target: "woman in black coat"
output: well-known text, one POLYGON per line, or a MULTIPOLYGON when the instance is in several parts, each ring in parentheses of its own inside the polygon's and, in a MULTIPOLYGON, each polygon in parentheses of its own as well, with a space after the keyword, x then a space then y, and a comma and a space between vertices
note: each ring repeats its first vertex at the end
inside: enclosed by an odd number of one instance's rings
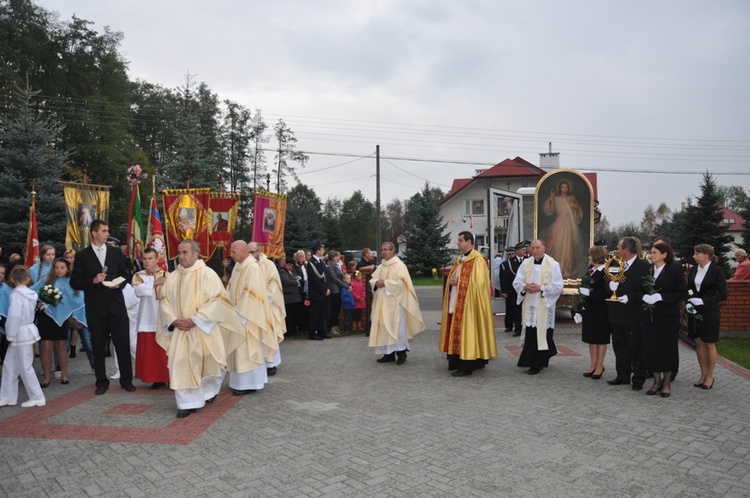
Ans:
POLYGON ((692 309, 695 313, 688 316, 688 326, 689 336, 696 341, 696 352, 701 372, 700 380, 693 386, 711 390, 714 384, 714 370, 716 362, 716 344, 719 340, 719 332, 721 317, 721 307, 720 302, 727 299, 727 291, 726 278, 722 268, 715 264, 719 260, 715 257, 713 247, 707 244, 695 245, 693 258, 697 264, 689 272, 687 285, 689 295, 687 308, 689 313, 692 309))
POLYGON ((589 250, 589 261, 592 266, 589 272, 590 284, 586 287, 581 287, 580 292, 584 297, 584 307, 581 314, 583 318, 582 327, 582 341, 588 344, 591 360, 590 369, 582 375, 596 380, 601 378, 604 370, 603 363, 610 340, 611 330, 606 299, 612 295, 604 271, 604 264, 607 253, 606 248, 601 246, 592 246, 589 250))
POLYGON ((651 265, 648 276, 653 277, 654 294, 645 293, 642 299, 646 306, 643 311, 643 331, 644 363, 646 370, 653 373, 653 384, 646 394, 653 395, 660 393, 662 397, 669 397, 671 393, 670 377, 672 371, 677 369, 679 361, 678 344, 680 324, 680 303, 687 298, 687 289, 681 265, 675 262, 674 251, 666 242, 656 242, 651 249, 651 265))

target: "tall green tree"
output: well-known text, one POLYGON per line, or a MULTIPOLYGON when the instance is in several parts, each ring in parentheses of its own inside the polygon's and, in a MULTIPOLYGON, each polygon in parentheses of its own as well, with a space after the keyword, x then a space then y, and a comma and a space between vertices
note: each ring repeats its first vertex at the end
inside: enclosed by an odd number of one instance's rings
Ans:
POLYGON ((746 202, 743 208, 740 213, 744 219, 742 236, 743 238, 742 244, 740 246, 741 248, 750 253, 750 197, 746 202))
POLYGON ((721 203, 721 196, 719 192, 713 175, 707 172, 704 176, 700 186, 701 194, 695 203, 687 206, 684 230, 684 235, 678 247, 678 252, 683 258, 691 259, 694 246, 703 243, 713 246, 716 255, 719 259, 719 264, 728 272, 726 254, 729 249, 728 243, 732 240, 727 233, 725 227, 720 226, 723 220, 723 212, 721 203))
POLYGON ((277 144, 276 150, 277 154, 275 158, 276 162, 272 171, 275 183, 277 193, 284 193, 287 189, 288 182, 286 177, 290 176, 295 180, 299 181, 294 163, 298 163, 300 167, 304 167, 309 157, 300 151, 296 150, 296 146, 297 140, 293 132, 283 120, 280 118, 274 127, 274 134, 277 144))
POLYGON ((411 272, 422 275, 430 275, 432 268, 441 267, 448 262, 450 257, 449 245, 450 241, 449 235, 445 233, 447 226, 439 212, 437 205, 444 195, 440 189, 432 188, 426 182, 422 190, 410 198, 405 218, 407 227, 406 234, 406 250, 404 260, 411 272))
POLYGON ((335 249, 339 251, 345 250, 344 244, 343 233, 341 224, 342 216, 342 201, 336 197, 326 200, 322 208, 321 217, 321 238, 330 249, 335 249))
POLYGON ((367 247, 374 247, 380 242, 375 240, 375 230, 373 230, 376 224, 376 209, 373 203, 366 199, 360 190, 356 190, 348 199, 343 200, 341 211, 341 220, 340 224, 343 237, 343 249, 361 249, 367 247))
POLYGON ((194 90, 189 76, 178 100, 178 111, 175 125, 177 144, 174 158, 163 170, 165 183, 171 187, 184 188, 189 181, 191 187, 207 187, 216 188, 223 183, 218 134, 217 120, 220 112, 217 98, 203 82, 194 90))
POLYGON ((250 195, 250 177, 248 167, 248 162, 251 142, 249 125, 251 117, 251 113, 247 108, 229 100, 224 100, 225 110, 221 130, 221 160, 224 177, 224 186, 232 192, 241 193, 240 203, 238 211, 238 227, 241 233, 250 217, 250 211, 252 199, 250 195))
POLYGON ((0 231, 3 235, 5 251, 23 253, 26 243, 32 187, 36 192, 36 210, 39 239, 40 243, 55 243, 60 249, 65 236, 66 217, 61 185, 57 183, 63 172, 66 154, 56 149, 55 144, 61 130, 48 119, 42 117, 35 101, 40 92, 27 89, 14 92, 16 100, 14 112, 0 118, 0 212, 4 213, 0 221, 0 231))
POLYGON ((321 228, 321 201, 311 188, 300 182, 287 193, 287 212, 285 228, 285 237, 284 246, 287 254, 300 249, 309 249, 313 241, 317 239, 323 239, 321 228))

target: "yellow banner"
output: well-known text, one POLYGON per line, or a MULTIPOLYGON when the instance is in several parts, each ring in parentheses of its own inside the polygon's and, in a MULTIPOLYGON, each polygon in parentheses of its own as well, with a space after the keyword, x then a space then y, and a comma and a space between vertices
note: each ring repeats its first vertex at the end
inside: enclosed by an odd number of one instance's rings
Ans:
POLYGON ((68 222, 66 230, 65 247, 79 251, 90 245, 90 225, 93 220, 98 219, 108 222, 109 208, 109 187, 104 186, 70 183, 64 185, 64 196, 68 222))

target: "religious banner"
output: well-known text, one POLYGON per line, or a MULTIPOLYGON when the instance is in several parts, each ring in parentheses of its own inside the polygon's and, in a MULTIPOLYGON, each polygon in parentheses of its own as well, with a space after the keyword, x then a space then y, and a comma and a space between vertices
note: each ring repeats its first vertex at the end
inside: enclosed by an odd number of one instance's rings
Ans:
POLYGON ((29 225, 27 233, 27 242, 24 257, 26 267, 31 268, 38 261, 40 248, 39 246, 37 222, 35 210, 35 192, 32 191, 32 200, 30 208, 30 212, 29 225))
POLYGON ((220 247, 224 248, 224 254, 228 253, 231 244, 233 240, 233 235, 236 223, 240 198, 240 194, 236 193, 231 193, 211 192, 209 199, 209 212, 211 217, 209 235, 209 257, 212 256, 216 248, 220 247))
POLYGON ((65 244, 66 248, 71 248, 77 251, 82 250, 90 244, 90 226, 93 220, 98 219, 108 222, 109 208, 109 186, 86 184, 70 183, 62 182, 64 186, 64 196, 68 222, 66 230, 65 244))
POLYGON ((165 212, 167 252, 169 260, 177 257, 179 243, 183 240, 192 239, 200 245, 200 257, 206 260, 209 256, 209 224, 211 219, 209 215, 209 187, 199 189, 172 189, 163 191, 163 203, 165 212))
POLYGON ((263 191, 256 191, 255 193, 252 240, 260 244, 265 255, 271 258, 280 258, 284 256, 284 231, 286 212, 286 202, 287 196, 263 191))
POLYGON ((166 257, 166 249, 161 219, 156 198, 152 196, 149 213, 149 217, 146 240, 146 247, 155 249, 158 254, 158 267, 166 272, 168 268, 166 257))
POLYGON ((127 234, 127 254, 131 260, 135 260, 141 258, 144 247, 143 232, 143 226, 139 185, 133 185, 131 188, 131 193, 129 209, 129 218, 127 234))

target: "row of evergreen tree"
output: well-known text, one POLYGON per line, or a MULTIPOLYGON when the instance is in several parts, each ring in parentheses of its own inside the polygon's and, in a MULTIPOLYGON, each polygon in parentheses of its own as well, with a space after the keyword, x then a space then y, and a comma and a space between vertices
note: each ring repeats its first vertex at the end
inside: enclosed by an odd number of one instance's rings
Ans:
MULTIPOLYGON (((189 74, 183 87, 174 89, 141 80, 129 80, 126 61, 119 49, 124 35, 105 28, 103 34, 92 29, 92 22, 74 17, 67 21, 28 0, 0 0, 0 127, 0 229, 6 254, 24 249, 31 189, 36 191, 40 241, 60 244, 64 239, 66 221, 60 181, 80 181, 111 186, 110 224, 115 234, 123 237, 128 216, 129 184, 125 181, 126 169, 136 163, 157 180, 157 189, 183 187, 208 187, 241 193, 238 234, 249 234, 253 190, 269 188, 289 195, 287 246, 291 249, 307 247, 314 238, 324 238, 331 248, 352 249, 377 246, 377 239, 390 238, 403 231, 407 202, 393 200, 381 213, 383 232, 376 235, 376 208, 358 189, 342 200, 335 198, 322 202, 310 188, 298 182, 297 167, 304 167, 309 157, 297 149, 294 133, 282 119, 270 127, 259 108, 253 111, 235 101, 223 100, 204 83, 196 83, 189 74), (288 191, 292 179, 297 186, 288 191)), ((142 196, 148 197, 152 187, 150 179, 142 184, 142 196)))

